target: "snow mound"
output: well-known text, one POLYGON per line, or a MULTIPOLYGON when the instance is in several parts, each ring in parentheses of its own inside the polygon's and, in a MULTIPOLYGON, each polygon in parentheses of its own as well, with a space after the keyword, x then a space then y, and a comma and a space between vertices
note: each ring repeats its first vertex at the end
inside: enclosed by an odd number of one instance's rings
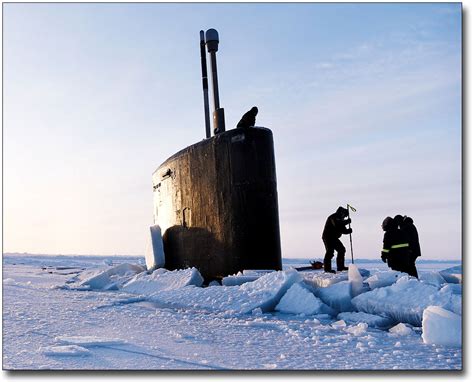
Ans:
POLYGON ((207 288, 198 288, 190 286, 171 291, 159 291, 149 298, 159 303, 168 304, 172 306, 194 309, 235 313, 251 313, 254 309, 259 308, 264 312, 272 311, 278 302, 289 288, 295 283, 301 281, 301 277, 296 270, 292 269, 285 271, 280 271, 269 273, 252 282, 246 283, 240 286, 211 286, 207 288))
POLYGON ((440 275, 449 283, 459 284, 462 283, 462 266, 461 265, 453 267, 440 271, 440 275))
POLYGON ((86 356, 91 354, 90 350, 80 346, 74 345, 61 345, 57 346, 40 347, 40 352, 47 356, 86 356))
POLYGON ((391 327, 394 323, 393 319, 376 315, 366 313, 362 312, 345 312, 338 314, 337 319, 342 320, 350 324, 354 324, 365 323, 370 327, 381 329, 387 329, 391 327))
POLYGON ((126 341, 119 339, 112 339, 93 336, 61 336, 54 339, 60 343, 68 344, 72 345, 76 345, 87 348, 90 347, 100 347, 118 345, 122 345, 126 343, 126 341))
POLYGON ((111 268, 104 271, 104 270, 89 272, 85 272, 79 276, 81 280, 79 283, 79 287, 96 290, 109 290, 118 289, 132 277, 136 274, 145 271, 143 266, 126 263, 124 263, 111 268))
POLYGON ((419 280, 426 283, 433 285, 439 288, 441 288, 442 285, 446 283, 445 279, 441 276, 439 272, 431 271, 420 271, 419 274, 419 280))
POLYGON ((150 273, 144 272, 136 275, 122 287, 122 291, 135 294, 146 295, 150 295, 161 290, 169 290, 178 289, 190 285, 201 287, 204 281, 199 271, 195 268, 191 268, 180 270, 170 271, 160 268, 150 273))
POLYGON ((429 306, 423 311, 422 338, 424 343, 456 347, 462 347, 462 323, 461 316, 444 309, 438 306, 429 306))
POLYGON ((374 290, 375 289, 384 287, 389 286, 393 284, 404 274, 400 272, 396 271, 382 271, 374 274, 367 278, 365 282, 369 284, 370 289, 374 290))
POLYGON ((300 283, 294 283, 281 299, 275 308, 275 310, 285 313, 300 314, 310 315, 319 314, 329 314, 333 313, 332 309, 326 305, 318 298, 314 296, 314 294, 309 291, 300 283))
POLYGON ((317 290, 317 296, 326 304, 338 312, 351 311, 355 310, 351 302, 352 296, 352 285, 350 281, 342 281, 325 288, 321 288, 317 290))
POLYGON ((461 310, 461 296, 450 293, 440 293, 437 287, 429 284, 423 283, 414 278, 406 276, 401 278, 394 284, 390 286, 376 289, 353 298, 352 303, 357 310, 362 312, 390 317, 397 322, 403 322, 411 324, 415 326, 421 326, 423 312, 428 306, 433 305, 440 306, 459 314, 461 310))
POLYGON ((413 332, 411 328, 406 325, 402 323, 400 323, 395 326, 389 329, 389 332, 393 334, 394 335, 401 336, 405 336, 409 335, 413 332))

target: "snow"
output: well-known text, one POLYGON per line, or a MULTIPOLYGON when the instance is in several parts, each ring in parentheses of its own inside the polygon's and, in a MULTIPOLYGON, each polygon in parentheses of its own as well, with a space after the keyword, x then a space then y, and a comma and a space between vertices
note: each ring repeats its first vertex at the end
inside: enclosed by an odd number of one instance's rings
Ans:
POLYGON ((461 347, 462 343, 462 323, 461 316, 451 312, 438 306, 428 306, 423 313, 422 338, 425 343, 456 347, 461 347))
POLYGON ((309 291, 300 283, 294 283, 281 299, 275 308, 275 310, 285 313, 311 315, 318 314, 333 314, 333 311, 318 298, 314 296, 314 294, 309 291))
POLYGON ((151 273, 143 272, 136 275, 129 281, 124 284, 121 291, 137 294, 149 295, 161 290, 169 290, 178 289, 190 285, 200 287, 203 283, 203 279, 199 272, 196 268, 190 268, 182 270, 168 271, 160 267, 151 273))
POLYGON ((389 332, 397 336, 406 336, 412 334, 412 329, 408 326, 402 323, 400 323, 395 326, 389 329, 389 332))
MULTIPOLYGON (((145 270, 143 257, 13 255, 4 253, 3 284, 3 366, 5 370, 81 370, 108 369, 131 370, 323 370, 414 369, 461 370, 463 350, 433 337, 447 318, 442 315, 425 317, 435 304, 459 315, 461 311, 461 284, 446 284, 440 287, 403 276, 395 284, 367 291, 367 273, 360 271, 363 288, 355 298, 354 281, 360 286, 360 279, 349 272, 324 276, 327 286, 308 285, 307 280, 321 275, 320 271, 298 273, 290 268, 297 262, 284 260, 282 272, 245 272, 247 276, 261 276, 254 281, 234 286, 198 286, 198 272, 191 269, 172 271, 157 269, 152 272, 145 270), (379 299, 377 313, 365 312, 349 302, 366 298, 379 299), (406 321, 400 326, 394 317, 417 316, 421 298, 431 303, 422 307, 423 325, 406 321), (328 308, 320 298, 321 293, 335 306, 352 311, 324 313, 328 308), (325 309, 308 311, 316 302, 325 309), (415 299, 410 302, 410 292, 415 299)), ((439 271, 447 267, 445 262, 423 262, 418 271, 439 271)), ((371 268, 369 262, 362 263, 374 276, 387 266, 378 260, 371 268)))
POLYGON ((417 280, 408 276, 404 276, 391 286, 379 288, 355 297, 352 302, 356 310, 372 314, 384 315, 393 319, 398 322, 402 322, 411 324, 415 326, 421 326, 423 310, 430 305, 435 305, 444 307, 456 313, 461 312, 461 296, 448 293, 440 293, 437 287, 417 280))

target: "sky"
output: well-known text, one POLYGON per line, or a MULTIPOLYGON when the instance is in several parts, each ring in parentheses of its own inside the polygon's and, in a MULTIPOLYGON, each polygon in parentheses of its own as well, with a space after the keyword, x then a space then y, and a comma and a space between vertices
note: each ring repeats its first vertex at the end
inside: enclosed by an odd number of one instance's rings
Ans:
MULTIPOLYGON (((198 31, 213 28, 219 30, 220 42, 217 56, 221 107, 225 109, 227 130, 233 127, 250 107, 258 105, 257 125, 272 128, 275 145, 282 253, 285 258, 320 258, 325 255, 321 235, 327 216, 348 203, 358 209, 352 216, 354 258, 379 258, 382 245, 381 223, 386 216, 411 215, 419 232, 423 259, 461 259, 462 241, 462 74, 461 5, 456 3, 318 4, 305 3, 149 4, 13 4, 3 4, 3 251, 55 254, 143 255, 153 220, 152 173, 165 160, 179 150, 205 138, 198 31)), ((350 256, 348 236, 342 240, 350 256)))

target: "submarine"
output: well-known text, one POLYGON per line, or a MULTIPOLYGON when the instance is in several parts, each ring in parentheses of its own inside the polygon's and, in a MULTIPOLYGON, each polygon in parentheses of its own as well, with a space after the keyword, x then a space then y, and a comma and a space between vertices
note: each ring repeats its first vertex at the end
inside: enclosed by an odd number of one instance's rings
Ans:
POLYGON ((154 224, 150 232, 160 234, 160 245, 156 247, 156 238, 152 237, 155 260, 160 255, 160 265, 169 270, 173 270, 196 267, 207 283, 244 270, 282 270, 276 170, 273 136, 271 129, 263 127, 234 128, 226 131, 224 109, 220 107, 218 86, 216 53, 218 49, 219 35, 215 29, 210 29, 205 32, 200 30, 200 45, 206 138, 179 151, 164 161, 152 175, 153 190, 154 224), (211 137, 206 48, 210 57, 210 68, 212 72, 213 100, 213 133, 211 137))

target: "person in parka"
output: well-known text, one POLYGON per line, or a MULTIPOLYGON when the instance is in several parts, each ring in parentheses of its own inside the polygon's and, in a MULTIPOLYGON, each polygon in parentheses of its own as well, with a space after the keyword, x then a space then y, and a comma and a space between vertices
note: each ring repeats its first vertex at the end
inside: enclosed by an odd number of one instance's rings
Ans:
POLYGON ((256 120, 256 116, 258 113, 258 107, 254 106, 242 116, 241 120, 237 123, 237 128, 248 128, 254 126, 255 126, 256 120))
POLYGON ((327 219, 324 228, 322 236, 323 241, 326 251, 324 259, 324 272, 336 273, 332 268, 331 261, 334 256, 334 251, 338 252, 337 253, 336 263, 338 272, 349 269, 344 265, 345 259, 345 254, 346 250, 339 238, 344 234, 348 234, 352 233, 352 229, 345 226, 351 223, 348 209, 341 207, 339 207, 336 212, 330 215, 327 219))
POLYGON ((393 219, 397 219, 400 230, 403 232, 409 244, 410 252, 410 262, 409 264, 410 270, 409 274, 418 278, 418 275, 415 263, 417 258, 417 257, 421 256, 421 250, 419 241, 419 237, 417 229, 413 223, 413 219, 411 217, 398 215, 393 219))
POLYGON ((393 270, 407 273, 413 275, 410 266, 410 250, 407 238, 403 231, 398 228, 396 221, 390 217, 386 217, 382 223, 382 228, 385 232, 383 240, 383 247, 381 255, 382 261, 387 263, 388 266, 393 270))

